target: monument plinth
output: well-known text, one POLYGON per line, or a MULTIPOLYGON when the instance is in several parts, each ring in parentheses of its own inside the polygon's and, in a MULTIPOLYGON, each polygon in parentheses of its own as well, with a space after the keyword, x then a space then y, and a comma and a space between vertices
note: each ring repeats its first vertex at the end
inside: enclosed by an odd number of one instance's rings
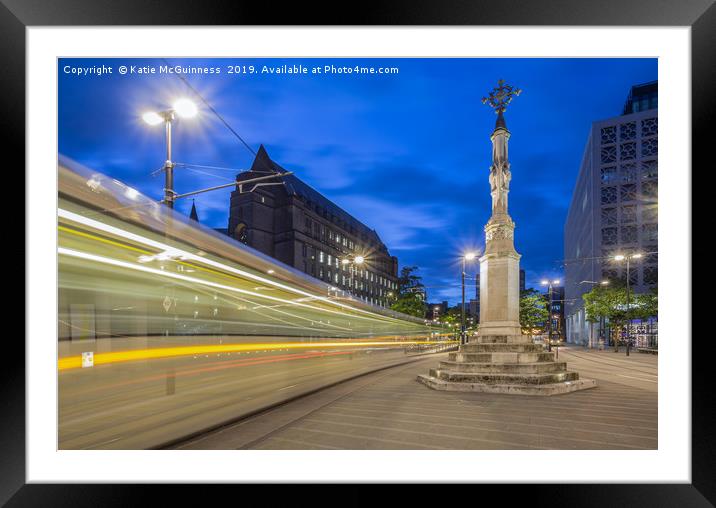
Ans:
POLYGON ((492 200, 492 214, 485 227, 485 251, 480 260, 480 324, 477 338, 461 346, 458 352, 449 354, 448 361, 440 362, 439 368, 430 370, 430 374, 418 376, 418 380, 431 388, 439 390, 526 394, 535 395, 553 395, 596 386, 596 381, 579 378, 579 373, 567 371, 565 362, 555 362, 554 353, 544 351, 541 345, 533 344, 530 337, 522 334, 519 318, 519 264, 520 256, 514 248, 515 223, 508 214, 508 197, 511 174, 508 156, 508 142, 510 135, 503 115, 513 96, 522 92, 499 80, 498 85, 483 102, 491 105, 498 116, 491 138, 493 149, 489 178, 492 200))

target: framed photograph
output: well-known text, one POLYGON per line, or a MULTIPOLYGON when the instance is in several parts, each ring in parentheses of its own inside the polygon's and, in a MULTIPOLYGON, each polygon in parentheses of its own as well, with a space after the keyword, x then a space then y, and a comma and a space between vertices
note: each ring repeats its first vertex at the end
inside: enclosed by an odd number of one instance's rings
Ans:
MULTIPOLYGON (((596 506, 618 502, 648 506, 705 506, 714 501, 712 416, 704 344, 691 339, 691 161, 704 152, 706 125, 714 113, 716 10, 710 2, 687 2, 656 10, 646 1, 542 5, 538 12, 508 1, 485 9, 410 5, 365 13, 359 26, 278 14, 274 26, 257 26, 220 4, 136 6, 101 2, 2 2, 7 144, 24 160, 26 197, 26 335, 24 349, 12 340, 4 390, 2 501, 14 507, 29 504, 112 504, 117 490, 91 483, 532 483, 556 504, 596 506)), ((121 503, 144 493, 128 487, 121 503)))

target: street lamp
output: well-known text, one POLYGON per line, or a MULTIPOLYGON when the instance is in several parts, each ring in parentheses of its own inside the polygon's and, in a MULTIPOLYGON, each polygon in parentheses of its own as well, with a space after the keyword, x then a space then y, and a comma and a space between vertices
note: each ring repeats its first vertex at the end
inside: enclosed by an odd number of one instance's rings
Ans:
POLYGON ((631 343, 630 336, 630 331, 631 321, 629 313, 630 305, 630 261, 633 259, 640 259, 643 255, 640 253, 634 253, 625 255, 619 254, 614 256, 614 260, 620 262, 626 260, 626 311, 627 319, 626 340, 627 344, 626 349, 626 356, 630 356, 630 347, 631 343))
POLYGON ((148 124, 153 126, 164 122, 165 126, 166 140, 166 159, 164 164, 165 178, 164 198, 163 202, 170 208, 173 208, 175 197, 175 193, 173 189, 173 172, 174 164, 171 159, 172 157, 172 142, 171 138, 172 130, 172 122, 176 117, 189 118, 195 117, 198 111, 196 105, 189 99, 183 98, 176 101, 171 108, 160 112, 151 111, 145 112, 142 116, 143 120, 148 124))
POLYGON ((552 331, 552 300, 553 284, 556 285, 560 283, 560 279, 550 280, 545 279, 541 281, 541 285, 547 285, 548 287, 548 345, 548 351, 552 352, 551 351, 552 331))
POLYGON ((461 257, 462 263, 462 271, 461 275, 462 285, 462 295, 461 318, 461 330, 460 341, 463 345, 466 341, 465 312, 465 279, 466 261, 470 261, 474 260, 478 255, 474 252, 467 252, 461 257))

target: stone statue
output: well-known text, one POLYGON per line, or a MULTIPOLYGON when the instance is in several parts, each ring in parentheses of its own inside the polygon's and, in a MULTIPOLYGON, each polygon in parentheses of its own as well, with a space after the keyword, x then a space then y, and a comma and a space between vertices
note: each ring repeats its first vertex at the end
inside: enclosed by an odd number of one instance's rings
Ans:
POLYGON ((482 102, 490 105, 498 116, 495 132, 492 137, 493 145, 492 159, 493 163, 490 168, 489 180, 491 189, 492 203, 492 214, 507 214, 507 199, 509 191, 509 185, 511 178, 510 165, 508 161, 507 142, 509 135, 504 120, 503 114, 513 97, 520 94, 521 90, 505 84, 504 80, 499 80, 496 88, 491 91, 488 97, 483 97, 482 102))
POLYGON ((501 213, 506 213, 508 205, 507 202, 509 190, 509 183, 511 179, 511 173, 509 169, 509 162, 501 166, 493 165, 490 169, 489 181, 491 186, 492 206, 492 214, 501 213))

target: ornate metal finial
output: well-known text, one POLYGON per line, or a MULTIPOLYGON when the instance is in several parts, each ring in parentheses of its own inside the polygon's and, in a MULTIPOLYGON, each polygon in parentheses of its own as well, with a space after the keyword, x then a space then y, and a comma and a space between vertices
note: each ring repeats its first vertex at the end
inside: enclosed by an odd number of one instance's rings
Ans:
POLYGON ((508 104, 512 101, 513 96, 518 96, 523 90, 515 88, 513 86, 505 84, 504 79, 498 79, 498 87, 494 88, 489 94, 488 97, 482 97, 482 104, 488 103, 494 109, 496 114, 504 113, 508 104))

